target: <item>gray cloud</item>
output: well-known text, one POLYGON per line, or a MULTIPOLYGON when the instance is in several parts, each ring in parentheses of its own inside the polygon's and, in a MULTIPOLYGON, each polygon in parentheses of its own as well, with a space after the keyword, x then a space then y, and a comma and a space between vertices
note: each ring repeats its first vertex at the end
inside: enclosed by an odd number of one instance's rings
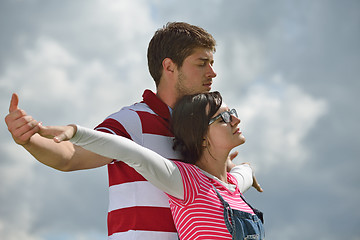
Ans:
MULTIPOLYGON (((240 155, 236 161, 251 160, 266 192, 259 194, 251 189, 245 196, 265 212, 267 239, 300 240, 314 235, 321 239, 360 239, 360 213, 356 210, 360 197, 358 184, 360 180, 357 171, 360 167, 358 142, 359 122, 358 100, 360 67, 360 28, 359 1, 353 0, 344 2, 330 1, 225 1, 221 0, 201 1, 183 1, 181 5, 174 1, 75 1, 17 1, 0 2, 0 106, 5 117, 12 91, 20 94, 20 107, 46 124, 67 124, 73 122, 92 127, 122 106, 138 101, 144 88, 155 89, 146 66, 146 49, 153 32, 168 21, 186 21, 203 27, 213 34, 218 43, 215 65, 218 74, 213 87, 223 93, 226 103, 238 109, 247 143, 238 148, 240 155)), ((0 141, 1 156, 0 167, 0 238, 29 240, 106 239, 107 178, 106 168, 70 173, 61 173, 40 164, 13 142, 3 124, 0 141)))

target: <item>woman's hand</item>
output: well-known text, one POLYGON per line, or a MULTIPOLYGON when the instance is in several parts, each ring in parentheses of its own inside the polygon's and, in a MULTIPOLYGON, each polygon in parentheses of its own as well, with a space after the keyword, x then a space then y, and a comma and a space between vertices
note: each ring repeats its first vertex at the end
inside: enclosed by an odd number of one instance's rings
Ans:
POLYGON ((59 143, 63 141, 67 141, 71 139, 75 134, 77 130, 77 129, 76 125, 70 124, 72 125, 64 126, 45 126, 39 125, 40 127, 40 129, 38 133, 43 137, 50 138, 48 139, 52 139, 57 143, 59 143))

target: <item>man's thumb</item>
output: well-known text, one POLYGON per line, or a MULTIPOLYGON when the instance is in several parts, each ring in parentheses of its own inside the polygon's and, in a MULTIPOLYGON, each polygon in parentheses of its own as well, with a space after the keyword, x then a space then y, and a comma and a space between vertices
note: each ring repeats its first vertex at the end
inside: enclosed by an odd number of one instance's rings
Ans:
POLYGON ((18 109, 18 105, 19 99, 17 94, 15 93, 13 93, 12 96, 9 108, 9 113, 10 113, 18 109))
POLYGON ((232 152, 230 155, 230 157, 229 155, 231 162, 236 156, 237 158, 238 152, 238 151, 234 151, 236 152, 232 152))

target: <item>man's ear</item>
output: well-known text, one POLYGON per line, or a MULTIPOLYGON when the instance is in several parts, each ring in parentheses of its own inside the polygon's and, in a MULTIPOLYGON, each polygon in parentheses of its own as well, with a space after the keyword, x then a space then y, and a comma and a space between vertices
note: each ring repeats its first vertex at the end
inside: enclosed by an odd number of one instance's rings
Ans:
POLYGON ((166 58, 162 61, 163 71, 173 73, 176 67, 176 64, 171 60, 173 59, 167 58, 166 58))

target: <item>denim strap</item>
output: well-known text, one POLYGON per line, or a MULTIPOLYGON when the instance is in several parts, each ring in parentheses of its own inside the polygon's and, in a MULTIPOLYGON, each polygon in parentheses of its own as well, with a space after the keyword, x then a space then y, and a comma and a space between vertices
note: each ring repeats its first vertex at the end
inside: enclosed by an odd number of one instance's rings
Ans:
POLYGON ((217 195, 224 207, 224 211, 223 213, 225 224, 230 234, 233 235, 235 230, 235 228, 232 222, 230 222, 229 217, 232 221, 234 218, 233 211, 229 204, 224 200, 214 185, 213 186, 217 195))

